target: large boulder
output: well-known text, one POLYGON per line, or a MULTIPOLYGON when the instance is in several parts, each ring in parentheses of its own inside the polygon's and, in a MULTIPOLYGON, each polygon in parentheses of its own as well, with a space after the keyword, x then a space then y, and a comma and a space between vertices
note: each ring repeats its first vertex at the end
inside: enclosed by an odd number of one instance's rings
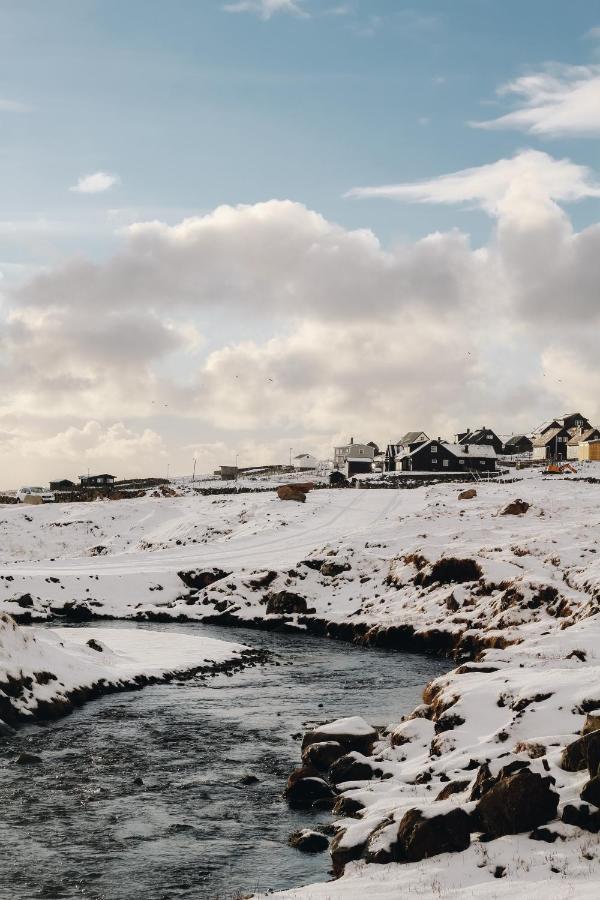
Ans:
POLYGON ((267 596, 267 603, 266 610, 267 614, 283 614, 306 613, 308 609, 305 597, 294 593, 283 590, 275 593, 269 593, 267 596))
POLYGON ((294 485, 283 485, 277 488, 277 495, 280 500, 285 501, 295 501, 304 503, 306 499, 306 493, 294 485))
POLYGON ((305 765, 312 766, 320 771, 326 771, 341 757, 345 755, 345 750, 339 742, 335 741, 324 741, 306 746, 302 753, 302 760, 305 765))
POLYGON ((329 779, 335 784, 339 784, 344 782, 369 780, 373 778, 374 772, 370 761, 359 753, 353 752, 338 759, 331 767, 329 771, 329 779))
POLYGON ((559 797, 558 793, 552 791, 553 779, 532 772, 528 769, 521 770, 500 778, 483 795, 477 805, 474 816, 480 830, 494 836, 519 833, 532 830, 555 818, 559 797))
POLYGON ((288 840, 288 844, 292 847, 306 853, 315 853, 322 852, 328 848, 329 844, 328 838, 321 832, 305 828, 291 834, 288 840))
POLYGON ((595 731, 600 731, 600 715, 591 713, 588 713, 584 724, 582 730, 582 736, 595 731))
POLYGON ((340 563, 331 561, 327 561, 322 564, 320 571, 323 576, 328 577, 335 577, 351 568, 348 563, 340 563))
POLYGON ((580 795, 582 800, 587 802, 600 809, 600 775, 596 775, 589 780, 584 787, 580 795))
POLYGON ((473 488, 469 488, 459 493, 458 498, 460 500, 467 500, 475 498, 477 495, 477 491, 473 488))
POLYGON ((301 767, 293 772, 289 777, 284 793, 284 797, 292 808, 299 809, 310 809, 316 802, 325 801, 331 801, 332 805, 336 794, 332 788, 319 774, 316 770, 310 767, 301 767))
POLYGON ((366 846, 366 841, 363 837, 352 840, 353 835, 344 830, 340 830, 336 835, 330 845, 330 852, 332 860, 334 874, 337 876, 341 875, 347 862, 358 859, 362 856, 366 846))
POLYGON ((568 772, 582 771, 587 767, 592 778, 598 773, 598 767, 600 763, 600 730, 595 730, 587 733, 565 747, 562 753, 560 763, 561 768, 568 772))
POLYGON ((593 812, 587 804, 583 803, 577 806, 573 804, 569 804, 565 805, 562 815, 562 821, 567 824, 579 827, 589 832, 596 834, 600 832, 600 810, 594 810, 593 812))
POLYGON ((400 858, 408 862, 416 862, 442 853, 463 851, 469 847, 471 826, 470 816, 463 810, 456 808, 447 813, 425 817, 420 809, 411 809, 403 816, 398 828, 398 842, 400 858))
POLYGON ((197 569, 186 571, 178 571, 178 576, 187 587, 194 589, 200 589, 205 588, 218 581, 229 576, 231 573, 215 567, 208 569, 197 569))
POLYGON ((522 515, 526 513, 530 507, 529 503, 520 499, 511 502, 502 510, 501 515, 522 515))
POLYGON ((336 741, 343 747, 346 752, 353 751, 364 753, 370 752, 373 744, 378 738, 378 732, 362 718, 356 716, 339 719, 319 726, 305 733, 302 744, 302 749, 311 744, 328 741, 336 741))

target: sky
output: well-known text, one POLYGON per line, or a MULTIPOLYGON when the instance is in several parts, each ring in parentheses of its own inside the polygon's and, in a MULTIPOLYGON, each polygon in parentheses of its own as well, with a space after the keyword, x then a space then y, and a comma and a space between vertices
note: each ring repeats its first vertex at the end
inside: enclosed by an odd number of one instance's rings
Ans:
POLYGON ((421 0, 87 0, 0 0, 0 489, 100 470, 122 476, 179 473, 210 471, 220 464, 283 462, 304 451, 326 459, 349 436, 383 445, 411 429, 451 438, 456 431, 486 425, 503 435, 530 430, 544 420, 575 409, 600 423, 599 342, 600 198, 600 14, 588 0, 421 0))

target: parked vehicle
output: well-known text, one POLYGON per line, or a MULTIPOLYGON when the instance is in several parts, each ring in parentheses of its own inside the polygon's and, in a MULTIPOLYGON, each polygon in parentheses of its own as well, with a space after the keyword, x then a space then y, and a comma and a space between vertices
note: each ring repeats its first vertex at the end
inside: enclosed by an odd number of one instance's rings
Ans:
POLYGON ((17 501, 21 503, 37 504, 42 503, 48 503, 56 501, 54 493, 44 488, 35 486, 21 487, 16 495, 17 501))

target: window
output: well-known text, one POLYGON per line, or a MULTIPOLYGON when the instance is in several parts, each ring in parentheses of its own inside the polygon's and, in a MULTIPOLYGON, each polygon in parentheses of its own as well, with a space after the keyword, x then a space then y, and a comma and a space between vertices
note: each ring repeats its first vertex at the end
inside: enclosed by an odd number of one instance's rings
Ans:
POLYGON ((459 464, 461 465, 465 465, 465 461, 461 459, 460 461, 459 459, 459 464))
POLYGON ((437 446, 436 444, 432 444, 431 446, 431 450, 432 454, 436 454, 437 452, 437 446))
POLYGON ((444 467, 448 467, 448 459, 444 459, 443 461, 443 465, 444 467))

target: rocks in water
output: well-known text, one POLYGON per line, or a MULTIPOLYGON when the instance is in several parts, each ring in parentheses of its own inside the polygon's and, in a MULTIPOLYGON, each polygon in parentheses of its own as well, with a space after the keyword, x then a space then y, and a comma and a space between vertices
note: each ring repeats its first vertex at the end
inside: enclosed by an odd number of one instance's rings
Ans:
POLYGON ((314 803, 327 800, 333 804, 336 794, 332 787, 320 776, 316 769, 306 766, 295 770, 289 777, 284 793, 284 797, 292 808, 299 809, 310 809, 314 803))
POLYGON ((325 741, 317 743, 310 744, 302 751, 302 760, 305 765, 312 766, 320 771, 327 771, 332 765, 337 760, 345 754, 345 750, 339 742, 335 741, 325 741))
POLYGON ((205 588, 218 581, 229 576, 231 573, 218 568, 212 568, 208 569, 198 569, 187 571, 181 571, 176 574, 187 587, 194 589, 200 589, 205 588))
POLYGON ((239 779, 239 783, 246 786, 257 784, 260 781, 256 775, 250 773, 246 773, 239 779))
POLYGON ((470 488, 459 493, 458 498, 460 500, 467 500, 472 499, 477 496, 477 492, 475 488, 470 488))
POLYGON ((37 765, 43 762, 42 758, 38 755, 27 751, 23 751, 16 757, 15 762, 18 765, 37 765))
POLYGON ((333 815, 344 817, 357 817, 360 812, 365 808, 363 803, 352 797, 343 794, 343 795, 338 796, 332 809, 333 815))
POLYGON ((463 809, 457 808, 447 813, 427 817, 418 809, 411 809, 403 817, 398 828, 398 858, 408 862, 416 862, 445 852, 459 852, 468 848, 470 844, 471 821, 469 816, 463 809))
POLYGON ((378 737, 377 731, 362 718, 357 716, 337 720, 322 725, 306 733, 303 739, 302 746, 303 751, 309 744, 331 741, 336 741, 343 747, 346 752, 355 751, 367 754, 378 737))
POLYGON ((304 503, 306 500, 306 493, 298 488, 300 487, 293 485, 283 485, 277 488, 277 495, 280 500, 285 501, 292 501, 304 503))
POLYGON ((529 503, 520 499, 511 502, 502 510, 501 515, 522 515, 526 513, 530 507, 529 503))
POLYGON ((306 613, 308 608, 305 597, 294 593, 283 590, 276 593, 269 593, 267 596, 267 603, 266 610, 267 614, 283 614, 306 613))
POLYGON ((550 821, 555 818, 559 797, 552 789, 553 779, 532 772, 528 769, 522 769, 498 779, 483 795, 477 805, 474 816, 480 830, 495 837, 529 831, 550 821))
POLYGON ((598 767, 600 763, 600 730, 595 730, 587 733, 565 747, 561 755, 560 764, 561 768, 568 772, 582 771, 587 767, 592 778, 598 773, 598 767))
POLYGON ((139 787, 144 785, 144 783, 143 779, 139 776, 138 776, 133 779, 133 783, 134 785, 139 787))
POLYGON ((291 834, 288 840, 288 844, 292 847, 306 853, 317 853, 322 852, 328 848, 329 842, 326 836, 321 832, 305 828, 291 834))
POLYGON ((596 775, 589 780, 584 787, 580 795, 582 800, 592 804, 594 806, 600 808, 600 775, 596 775))
POLYGON ((456 781, 451 781, 445 785, 435 798, 435 801, 442 801, 455 794, 460 793, 467 789, 470 783, 470 780, 454 780, 456 781))
POLYGON ((373 778, 374 771, 370 761, 360 754, 353 752, 339 758, 331 767, 329 771, 329 778, 335 785, 343 782, 369 780, 373 778))

